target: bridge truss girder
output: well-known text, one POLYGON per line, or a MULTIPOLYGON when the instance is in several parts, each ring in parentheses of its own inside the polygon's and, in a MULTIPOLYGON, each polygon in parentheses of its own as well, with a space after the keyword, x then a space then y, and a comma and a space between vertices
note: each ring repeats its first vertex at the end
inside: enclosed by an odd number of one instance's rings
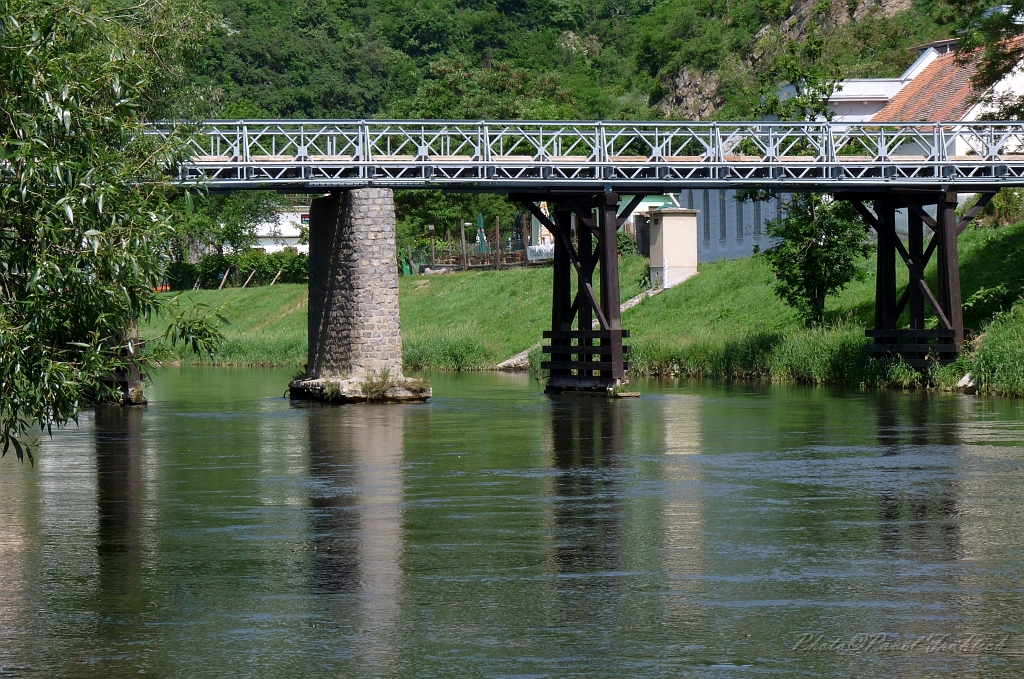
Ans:
POLYGON ((167 124, 152 126, 150 134, 168 136, 185 133, 192 157, 181 166, 178 180, 185 185, 204 185, 213 190, 276 189, 309 192, 374 186, 388 188, 438 188, 452 191, 533 192, 553 187, 558 191, 602 191, 608 189, 621 193, 663 193, 689 188, 755 188, 785 191, 826 191, 955 187, 961 192, 990 190, 994 187, 1024 185, 1024 124, 1007 122, 934 123, 770 123, 452 121, 241 121, 209 121, 192 130, 167 124))

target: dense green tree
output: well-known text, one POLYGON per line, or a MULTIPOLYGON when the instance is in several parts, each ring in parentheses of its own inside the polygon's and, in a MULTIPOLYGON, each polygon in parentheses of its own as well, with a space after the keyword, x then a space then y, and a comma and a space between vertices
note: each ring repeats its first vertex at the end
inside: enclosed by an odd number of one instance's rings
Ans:
POLYGON ((192 255, 211 250, 222 256, 226 251, 236 251, 252 247, 258 243, 257 229, 261 224, 276 223, 284 203, 280 195, 271 191, 245 191, 228 194, 191 194, 180 197, 174 204, 174 232, 171 238, 171 251, 175 262, 187 261, 192 255))
POLYGON ((858 264, 871 250, 864 227, 854 208, 848 202, 834 201, 829 197, 818 194, 795 194, 785 203, 783 215, 767 223, 765 233, 777 243, 764 253, 775 275, 775 290, 779 297, 796 309, 809 325, 823 322, 827 297, 841 290, 851 281, 863 277, 863 272, 858 264))
MULTIPOLYGON (((960 28, 960 40, 958 46, 959 59, 963 62, 978 60, 978 71, 973 83, 976 91, 982 94, 989 93, 992 87, 1016 69, 1024 58, 1024 32, 1020 23, 1024 13, 1024 0, 1014 0, 996 5, 978 0, 952 0, 951 4, 960 28)), ((986 98, 998 111, 998 118, 1020 120, 1024 115, 1024 95, 990 93, 986 98)))
MULTIPOLYGON (((74 0, 0 0, 0 151, 0 437, 4 453, 13 445, 20 458, 24 453, 22 438, 33 430, 62 425, 75 418, 85 397, 105 392, 101 379, 121 365, 128 324, 156 312, 159 302, 152 290, 162 276, 166 243, 169 235, 167 173, 183 149, 179 141, 143 134, 143 120, 177 110, 184 84, 182 64, 202 38, 209 23, 205 11, 188 0, 169 0, 111 7, 74 0)), ((190 329, 177 324, 174 339, 183 339, 190 329)))
POLYGON ((553 75, 540 75, 504 62, 494 63, 488 68, 474 68, 465 58, 449 59, 445 58, 431 64, 428 77, 422 82, 413 97, 396 103, 390 112, 393 117, 406 118, 453 119, 495 119, 499 120, 522 119, 549 120, 572 119, 580 117, 567 89, 561 85, 558 77, 553 75))
POLYGON ((400 113, 494 109, 533 116, 542 97, 557 88, 554 111, 575 118, 642 118, 681 115, 684 109, 670 103, 678 93, 680 73, 690 73, 689 95, 711 103, 714 117, 746 118, 752 115, 766 76, 778 75, 774 56, 786 54, 788 41, 803 42, 816 30, 822 59, 835 65, 842 76, 895 76, 914 59, 906 46, 951 34, 946 6, 938 0, 915 0, 910 9, 891 17, 878 10, 851 20, 856 4, 824 1, 811 5, 783 0, 488 0, 472 2, 444 0, 206 0, 224 19, 220 30, 193 68, 196 81, 219 91, 216 108, 244 99, 271 117, 372 117, 400 113), (493 107, 452 105, 459 92, 471 98, 491 92, 490 86, 514 74, 517 84, 540 87, 530 106, 502 95, 493 107), (469 78, 451 93, 439 90, 457 73, 469 78), (446 95, 440 106, 423 105, 425 96, 446 95))

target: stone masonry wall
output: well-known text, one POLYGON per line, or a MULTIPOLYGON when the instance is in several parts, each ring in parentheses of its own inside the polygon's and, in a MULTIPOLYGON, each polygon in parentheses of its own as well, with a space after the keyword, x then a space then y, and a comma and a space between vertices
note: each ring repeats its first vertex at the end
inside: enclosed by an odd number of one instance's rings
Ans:
POLYGON ((361 378, 371 371, 378 372, 387 368, 394 379, 402 376, 402 348, 399 311, 395 216, 392 190, 371 188, 339 192, 312 201, 310 216, 309 355, 308 378, 361 378))

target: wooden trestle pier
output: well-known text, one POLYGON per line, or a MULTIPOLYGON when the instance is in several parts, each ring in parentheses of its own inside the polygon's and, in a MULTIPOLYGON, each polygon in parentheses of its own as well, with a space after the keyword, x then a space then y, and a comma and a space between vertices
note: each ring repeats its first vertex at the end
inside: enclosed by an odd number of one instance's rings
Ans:
POLYGON ((565 390, 607 391, 625 382, 625 372, 631 365, 624 359, 630 348, 622 343, 630 334, 621 325, 617 240, 616 232, 645 196, 639 194, 619 213, 619 194, 608 192, 599 194, 526 195, 512 194, 510 198, 523 204, 554 235, 552 318, 551 330, 543 333, 552 343, 541 348, 551 359, 542 363, 542 368, 550 371, 546 392, 555 394, 565 390), (538 203, 546 199, 552 207, 553 219, 539 208, 538 203), (600 264, 599 297, 593 288, 593 275, 600 264), (572 295, 572 269, 577 274, 577 293, 572 295), (575 214, 577 223, 575 248, 573 243, 572 220, 575 214), (600 329, 592 329, 595 319, 600 329))
POLYGON ((933 192, 895 192, 872 196, 860 194, 837 194, 835 198, 850 201, 864 220, 878 235, 876 278, 875 327, 866 333, 874 340, 865 350, 876 355, 901 357, 909 365, 921 368, 934 361, 944 364, 954 361, 963 347, 968 330, 964 328, 957 239, 994 196, 993 192, 981 193, 973 206, 962 216, 957 216, 957 193, 950 191, 933 192), (908 210, 908 242, 905 246, 895 230, 895 213, 900 207, 908 210), (908 269, 910 282, 900 296, 897 287, 897 254, 908 269), (924 277, 924 271, 933 256, 937 257, 937 291, 932 291, 924 277), (926 302, 937 318, 936 328, 926 328, 926 302), (909 305, 909 329, 898 329, 899 319, 909 305), (926 247, 924 237, 926 226, 933 234, 926 247), (935 217, 924 208, 935 205, 935 217), (866 200, 873 200, 873 212, 865 204, 866 200))

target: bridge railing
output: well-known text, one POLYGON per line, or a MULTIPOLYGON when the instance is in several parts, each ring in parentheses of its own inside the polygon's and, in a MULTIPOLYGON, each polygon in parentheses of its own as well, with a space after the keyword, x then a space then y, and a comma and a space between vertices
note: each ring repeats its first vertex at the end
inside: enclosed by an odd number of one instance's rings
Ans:
MULTIPOLYGON (((557 179, 582 182, 625 181, 752 181, 915 180, 995 178, 1024 181, 1024 124, 1000 122, 932 123, 629 122, 342 120, 336 121, 242 120, 203 122, 187 141, 193 157, 183 168, 183 181, 287 183, 385 180, 395 184, 479 182, 513 183, 557 179)), ((151 132, 165 136, 175 129, 170 125, 155 125, 151 132)))

